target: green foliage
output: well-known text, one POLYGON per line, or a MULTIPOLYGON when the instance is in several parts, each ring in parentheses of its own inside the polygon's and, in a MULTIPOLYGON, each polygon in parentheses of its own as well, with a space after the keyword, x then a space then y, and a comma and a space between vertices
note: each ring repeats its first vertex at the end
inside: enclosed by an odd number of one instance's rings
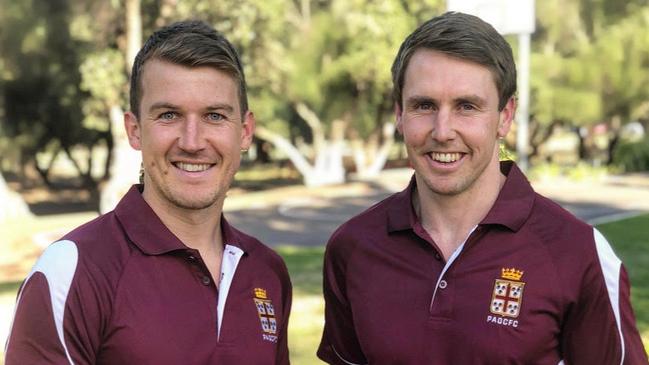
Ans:
POLYGON ((645 138, 644 140, 633 142, 624 142, 619 144, 615 149, 613 164, 619 167, 623 171, 628 172, 649 171, 649 138, 645 138))
MULTIPOLYGON (((294 0, 187 0, 180 2, 165 0, 142 0, 142 23, 145 37, 160 26, 180 19, 197 18, 205 20, 227 35, 241 53, 249 86, 250 104, 260 124, 287 137, 309 141, 311 132, 295 109, 302 103, 315 113, 327 130, 336 119, 347 122, 346 137, 366 138, 379 130, 381 124, 392 119, 390 66, 403 38, 421 22, 444 11, 444 0, 294 0)), ((12 138, 27 155, 56 140, 67 146, 87 138, 88 145, 109 130, 108 109, 110 105, 126 106, 128 83, 124 54, 125 11, 124 1, 0 0, 0 84, 4 98, 0 105, 1 133, 12 138)), ((531 62, 531 112, 541 131, 559 120, 566 126, 586 126, 618 119, 623 124, 630 120, 646 117, 649 109, 649 38, 646 31, 649 27, 649 4, 644 0, 544 0, 536 2, 537 30, 533 35, 531 62)))

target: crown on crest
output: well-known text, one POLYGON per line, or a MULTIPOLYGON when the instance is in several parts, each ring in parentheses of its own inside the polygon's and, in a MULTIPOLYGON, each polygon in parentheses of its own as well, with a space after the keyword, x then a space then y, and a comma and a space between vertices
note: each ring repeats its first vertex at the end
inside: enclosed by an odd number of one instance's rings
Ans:
POLYGON ((514 268, 502 268, 501 271, 501 277, 505 279, 518 280, 516 281, 520 280, 524 273, 524 271, 521 271, 514 268))
POLYGON ((254 291, 255 297, 261 299, 265 299, 267 298, 267 294, 265 289, 259 288, 255 288, 254 291))

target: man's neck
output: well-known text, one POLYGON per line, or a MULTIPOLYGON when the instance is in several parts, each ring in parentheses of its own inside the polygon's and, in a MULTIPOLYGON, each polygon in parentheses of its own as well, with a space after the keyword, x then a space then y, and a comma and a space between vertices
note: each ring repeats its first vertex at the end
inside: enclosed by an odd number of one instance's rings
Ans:
POLYGON ((182 208, 165 201, 161 201, 153 199, 150 201, 144 198, 166 227, 188 247, 198 250, 205 265, 210 273, 217 288, 220 282, 221 263, 224 250, 224 241, 222 236, 221 223, 221 216, 224 198, 220 199, 211 206, 204 209, 188 209, 182 208))
POLYGON ((497 173, 486 177, 485 181, 477 181, 468 190, 456 195, 441 195, 430 190, 423 181, 418 181, 416 190, 413 194, 413 204, 423 227, 431 237, 447 261, 451 255, 465 240, 474 227, 480 223, 492 208, 505 181, 506 177, 499 171, 497 173))
POLYGON ((213 252, 215 248, 221 247, 221 252, 223 243, 221 228, 221 216, 224 199, 220 199, 212 205, 203 209, 189 209, 180 207, 164 200, 147 198, 147 194, 144 194, 144 199, 167 228, 188 247, 204 252, 213 252))

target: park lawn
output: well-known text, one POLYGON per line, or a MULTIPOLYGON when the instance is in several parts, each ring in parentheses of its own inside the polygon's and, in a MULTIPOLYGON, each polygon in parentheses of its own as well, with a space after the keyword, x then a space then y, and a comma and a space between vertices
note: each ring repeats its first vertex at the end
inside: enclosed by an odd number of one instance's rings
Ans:
MULTIPOLYGON (((316 358, 315 353, 320 339, 323 323, 324 304, 322 300, 322 258, 324 247, 301 248, 289 246, 284 246, 276 249, 285 259, 292 279, 294 292, 293 307, 289 328, 289 342, 292 364, 323 364, 316 358)), ((632 284, 632 300, 637 319, 637 323, 645 345, 649 349, 649 213, 638 217, 601 225, 597 227, 607 238, 627 267, 632 284)), ((0 315, 3 321, 8 320, 7 316, 12 312, 12 308, 19 282, 0 283, 0 309, 5 308, 0 315)), ((3 363, 3 346, 0 346, 0 365, 3 363)), ((19 231, 13 225, 11 232, 19 231)), ((31 232, 38 231, 36 225, 31 232)), ((0 341, 4 345, 4 337, 0 341)), ((53 222, 47 222, 48 227, 53 222)))

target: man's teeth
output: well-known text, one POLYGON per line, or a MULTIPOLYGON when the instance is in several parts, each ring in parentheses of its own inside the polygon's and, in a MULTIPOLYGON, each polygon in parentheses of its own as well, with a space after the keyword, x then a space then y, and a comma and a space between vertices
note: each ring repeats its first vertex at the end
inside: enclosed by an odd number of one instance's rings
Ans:
POLYGON ((432 152, 431 155, 432 159, 436 161, 441 162, 447 163, 454 162, 460 159, 460 153, 438 153, 432 152))
POLYGON ((198 172, 207 170, 212 165, 208 164, 195 164, 179 162, 175 164, 179 169, 190 172, 198 172))

